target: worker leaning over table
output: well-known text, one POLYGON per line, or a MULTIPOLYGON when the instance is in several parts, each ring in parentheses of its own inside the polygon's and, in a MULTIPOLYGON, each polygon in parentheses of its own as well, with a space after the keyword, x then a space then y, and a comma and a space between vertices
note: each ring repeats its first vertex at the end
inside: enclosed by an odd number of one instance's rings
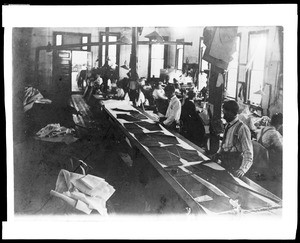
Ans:
POLYGON ((179 125, 180 118, 181 112, 181 104, 180 100, 176 97, 175 92, 175 88, 173 84, 168 84, 164 89, 166 97, 170 100, 166 113, 165 117, 161 117, 160 120, 166 128, 168 128, 172 130, 176 130, 176 126, 179 125))
POLYGON ((212 160, 216 161, 220 160, 223 167, 233 172, 236 177, 242 177, 249 170, 253 163, 253 147, 251 139, 251 134, 249 128, 241 121, 239 119, 237 115, 239 108, 238 103, 232 100, 224 101, 223 108, 223 117, 227 123, 221 145, 217 153, 212 156, 212 160))

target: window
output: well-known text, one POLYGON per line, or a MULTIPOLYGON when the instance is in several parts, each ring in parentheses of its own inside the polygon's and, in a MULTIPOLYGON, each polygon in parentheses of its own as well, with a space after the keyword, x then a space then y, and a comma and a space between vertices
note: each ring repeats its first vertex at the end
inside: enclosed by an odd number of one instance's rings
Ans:
MULTIPOLYGON (((117 64, 119 66, 120 46, 115 44, 110 44, 112 45, 103 45, 99 48, 100 52, 100 60, 99 65, 101 66, 105 64, 105 61, 108 56, 112 62, 117 64)), ((100 42, 116 42, 120 37, 120 33, 115 33, 109 32, 108 31, 107 36, 105 32, 100 32, 100 42)))
POLYGON ((158 44, 155 44, 151 45, 151 77, 159 77, 160 75, 160 69, 163 69, 164 67, 164 45, 158 44))
MULTIPOLYGON (((87 34, 71 32, 64 32, 56 31, 54 32, 53 33, 53 42, 55 46, 69 45, 73 45, 80 44, 89 43, 91 39, 91 34, 87 34)), ((78 46, 80 45, 72 47, 72 50, 79 50, 90 51, 91 47, 89 46, 78 46)))
POLYGON ((230 62, 229 63, 226 75, 226 88, 227 96, 232 98, 236 98, 237 85, 238 73, 239 57, 240 43, 241 37, 239 34, 236 39, 236 50, 234 54, 232 56, 233 60, 230 62))
MULTIPOLYGON (((166 68, 167 66, 165 60, 168 60, 168 46, 163 44, 149 44, 148 66, 148 78, 152 77, 159 78, 160 76, 160 70, 166 68)), ((168 37, 167 36, 163 36, 164 41, 168 41, 168 37)))
MULTIPOLYGON (((88 36, 82 36, 82 44, 87 43, 88 43, 88 36)), ((82 46, 82 48, 80 49, 84 50, 88 50, 88 46, 82 46)))
POLYGON ((267 31, 261 32, 250 32, 249 35, 248 53, 247 64, 247 79, 248 99, 252 103, 260 105, 262 97, 259 91, 261 91, 263 87, 265 68, 266 45, 267 43, 267 31))
MULTIPOLYGON (((177 70, 182 70, 183 63, 184 51, 184 45, 176 45, 176 53, 175 62, 175 66, 177 70)), ((183 39, 177 39, 176 41, 182 42, 185 40, 183 39)))
POLYGON ((62 45, 62 36, 63 35, 57 34, 55 38, 55 45, 58 46, 62 45))

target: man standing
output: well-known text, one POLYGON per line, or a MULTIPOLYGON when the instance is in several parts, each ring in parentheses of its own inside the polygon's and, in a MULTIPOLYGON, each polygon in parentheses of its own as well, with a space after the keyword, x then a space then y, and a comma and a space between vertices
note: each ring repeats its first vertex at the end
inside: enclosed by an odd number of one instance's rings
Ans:
POLYGON ((238 119, 237 115, 239 108, 238 103, 232 100, 229 100, 223 103, 223 117, 227 123, 221 145, 217 153, 212 156, 212 160, 221 160, 221 165, 228 170, 233 172, 236 177, 241 177, 249 170, 253 163, 253 147, 251 139, 251 134, 249 129, 243 122, 238 119))
POLYGON ((166 97, 170 100, 166 113, 165 117, 164 117, 159 121, 162 121, 163 125, 168 128, 172 130, 176 130, 176 125, 180 125, 179 124, 181 112, 181 104, 178 98, 176 97, 175 92, 175 88, 173 84, 168 84, 164 89, 166 97))

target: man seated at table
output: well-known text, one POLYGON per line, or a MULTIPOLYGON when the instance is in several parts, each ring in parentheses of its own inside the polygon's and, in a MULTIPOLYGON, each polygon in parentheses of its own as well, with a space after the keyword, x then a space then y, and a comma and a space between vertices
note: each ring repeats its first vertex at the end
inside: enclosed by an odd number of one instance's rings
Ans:
POLYGON ((176 130, 176 126, 179 125, 180 118, 181 114, 181 103, 175 94, 175 88, 173 84, 169 84, 164 88, 165 94, 170 101, 166 113, 165 117, 160 118, 160 122, 162 122, 165 127, 171 130, 176 130))
POLYGON ((168 106, 168 99, 165 94, 165 92, 162 86, 162 82, 156 82, 154 85, 154 89, 152 93, 152 96, 154 100, 154 104, 157 112, 161 113, 162 115, 166 115, 166 113, 168 106))

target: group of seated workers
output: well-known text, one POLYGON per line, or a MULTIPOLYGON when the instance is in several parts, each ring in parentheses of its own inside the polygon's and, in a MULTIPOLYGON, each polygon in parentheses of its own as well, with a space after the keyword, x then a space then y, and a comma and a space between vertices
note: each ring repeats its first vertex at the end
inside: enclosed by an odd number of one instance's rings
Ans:
MULTIPOLYGON (((169 129, 180 133, 189 140, 201 147, 206 147, 206 135, 203 121, 195 104, 195 100, 200 101, 193 89, 187 90, 180 88, 178 82, 164 82, 156 79, 154 82, 148 81, 144 78, 124 78, 118 81, 111 81, 110 87, 103 88, 103 81, 99 75, 95 75, 93 84, 94 92, 109 94, 109 98, 120 99, 129 99, 135 107, 142 105, 151 109, 160 117, 159 123, 169 129)), ((250 126, 239 119, 239 107, 238 103, 232 100, 226 100, 223 105, 223 114, 227 124, 219 151, 211 157, 218 160, 222 158, 224 164, 228 163, 232 165, 236 162, 240 164, 235 169, 236 176, 242 176, 252 167, 256 167, 265 162, 264 168, 268 170, 272 169, 275 174, 281 174, 282 162, 282 114, 278 113, 274 114, 267 125, 256 131, 256 137, 252 137, 250 126), (232 128, 236 127, 237 131, 232 128)), ((197 95, 201 96, 201 92, 197 95)))

